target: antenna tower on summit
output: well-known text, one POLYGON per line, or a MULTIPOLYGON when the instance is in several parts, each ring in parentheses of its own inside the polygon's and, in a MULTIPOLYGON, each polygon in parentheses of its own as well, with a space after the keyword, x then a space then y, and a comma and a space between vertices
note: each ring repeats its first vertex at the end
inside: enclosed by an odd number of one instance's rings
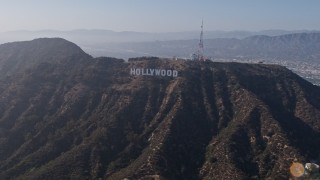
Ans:
POLYGON ((201 61, 205 61, 204 52, 203 36, 203 21, 202 19, 201 30, 200 37, 200 41, 198 45, 198 49, 196 53, 194 55, 193 53, 193 58, 191 59, 201 61))
POLYGON ((201 30, 200 38, 199 47, 199 55, 198 53, 199 57, 199 60, 204 61, 204 51, 203 36, 203 21, 202 19, 201 30))

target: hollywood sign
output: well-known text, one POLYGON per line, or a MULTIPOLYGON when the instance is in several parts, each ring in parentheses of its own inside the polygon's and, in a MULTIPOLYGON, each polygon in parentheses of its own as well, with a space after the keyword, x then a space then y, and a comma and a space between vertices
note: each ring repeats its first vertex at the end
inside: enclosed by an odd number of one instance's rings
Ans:
POLYGON ((173 77, 177 77, 178 75, 178 71, 176 70, 157 69, 152 69, 136 68, 131 68, 130 71, 130 75, 134 75, 138 76, 142 75, 143 76, 161 76, 166 77, 164 76, 173 77))

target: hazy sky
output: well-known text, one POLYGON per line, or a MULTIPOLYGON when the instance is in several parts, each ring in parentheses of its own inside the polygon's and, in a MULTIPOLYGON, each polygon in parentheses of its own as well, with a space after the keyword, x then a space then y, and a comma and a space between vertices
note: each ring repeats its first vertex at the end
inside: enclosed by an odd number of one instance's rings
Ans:
POLYGON ((254 31, 259 30, 274 29, 297 30, 320 30, 320 0, 0 0, 0 31, 23 30, 38 30, 49 29, 62 30, 85 29, 106 29, 118 31, 166 32, 198 30, 203 17, 206 30, 250 30, 254 31))

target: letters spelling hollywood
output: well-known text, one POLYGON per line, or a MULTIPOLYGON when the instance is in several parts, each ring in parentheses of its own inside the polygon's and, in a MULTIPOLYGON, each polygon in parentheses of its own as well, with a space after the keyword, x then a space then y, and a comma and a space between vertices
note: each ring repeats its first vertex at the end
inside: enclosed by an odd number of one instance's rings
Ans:
POLYGON ((131 68, 130 71, 130 75, 135 75, 140 76, 138 75, 147 76, 162 76, 177 77, 178 75, 178 71, 174 70, 158 69, 152 69, 136 68, 138 69, 134 68, 131 68))

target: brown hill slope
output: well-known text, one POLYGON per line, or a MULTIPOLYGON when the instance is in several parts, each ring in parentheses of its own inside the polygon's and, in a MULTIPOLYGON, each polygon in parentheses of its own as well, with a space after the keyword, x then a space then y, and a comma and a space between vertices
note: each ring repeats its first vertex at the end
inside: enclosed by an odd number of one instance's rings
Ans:
POLYGON ((293 161, 304 162, 319 161, 320 143, 320 89, 283 67, 273 65, 226 63, 155 60, 137 61, 126 63, 121 60, 106 58, 91 59, 84 56, 80 62, 72 61, 67 67, 59 61, 55 63, 42 63, 35 65, 24 71, 3 79, 0 84, 0 179, 114 179, 147 179, 160 177, 162 179, 281 179, 289 177, 288 168, 293 161), (130 68, 157 68, 178 70, 178 77, 142 76, 130 76, 130 68))
POLYGON ((71 61, 91 58, 92 57, 83 52, 83 50, 76 45, 63 39, 59 38, 43 38, 30 41, 17 42, 2 44, 0 47, 0 75, 2 76, 14 74, 28 68, 31 68, 36 65, 40 63, 63 63, 66 65, 68 61, 71 61))

